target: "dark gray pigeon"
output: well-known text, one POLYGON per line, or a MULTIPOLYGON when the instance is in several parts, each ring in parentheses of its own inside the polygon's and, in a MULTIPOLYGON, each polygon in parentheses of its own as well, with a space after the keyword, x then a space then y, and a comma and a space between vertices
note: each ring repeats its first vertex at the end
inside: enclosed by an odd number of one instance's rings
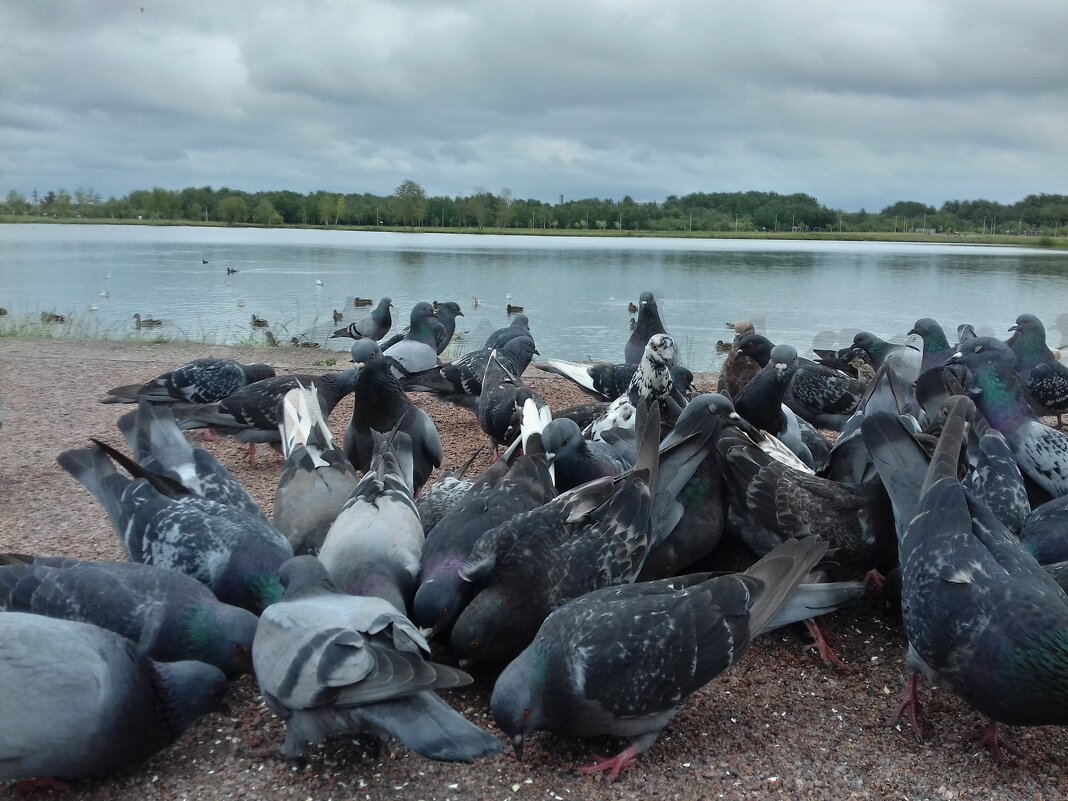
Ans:
POLYGON ((218 403, 181 409, 177 415, 180 429, 207 428, 233 437, 239 441, 249 445, 249 460, 254 463, 256 443, 280 445, 281 437, 279 429, 282 399, 290 390, 300 387, 316 387, 323 414, 326 419, 339 402, 354 390, 356 379, 355 371, 347 370, 336 373, 319 375, 305 374, 291 374, 254 383, 218 403))
MULTIPOLYGON (((212 589, 220 601, 258 612, 282 596, 276 570, 293 554, 287 539, 263 519, 192 494, 144 472, 132 479, 118 472, 103 445, 96 443, 87 448, 66 450, 57 457, 59 464, 95 496, 107 513, 128 557, 133 561, 169 568, 191 575, 212 589)), ((136 470, 138 466, 126 460, 123 467, 136 470)))
POLYGON ((587 440, 583 435, 577 423, 567 417, 549 421, 542 433, 542 441, 546 454, 553 464, 557 489, 563 492, 599 478, 616 476, 633 466, 619 452, 604 442, 587 440))
POLYGON ((667 333, 659 314, 657 303, 652 292, 644 291, 640 294, 637 322, 625 347, 624 362, 634 364, 640 362, 650 339, 654 335, 667 333))
POLYGON ((330 338, 349 338, 356 339, 369 338, 375 340, 380 340, 387 334, 392 325, 391 309, 393 305, 390 297, 383 297, 371 313, 332 333, 330 338))
POLYGON ((435 316, 431 303, 419 302, 412 308, 408 330, 401 341, 382 351, 393 360, 393 373, 397 378, 417 372, 430 369, 437 365, 437 344, 441 335, 442 326, 435 316))
POLYGON ((490 350, 502 348, 511 339, 518 336, 525 336, 533 338, 529 326, 529 317, 525 314, 519 314, 512 318, 510 324, 491 333, 487 338, 483 347, 490 350))
POLYGON ((478 478, 466 495, 428 534, 424 544, 422 568, 419 585, 414 601, 412 619, 421 626, 431 629, 435 634, 447 632, 475 593, 473 585, 460 577, 459 572, 467 562, 475 542, 486 532, 520 514, 535 509, 555 497, 556 491, 544 455, 526 455, 518 457, 512 464, 501 458, 478 478))
POLYGON ((991 720, 979 738, 999 762, 1005 745, 997 725, 1065 725, 1068 721, 1068 693, 1061 680, 1068 670, 1068 596, 990 511, 963 488, 956 476, 972 401, 963 397, 954 402, 928 468, 923 451, 896 419, 883 415, 866 421, 865 437, 896 508, 913 507, 900 536, 903 617, 909 642, 907 695, 899 711, 920 731, 922 724, 916 692, 916 675, 921 673, 939 687, 947 687, 991 720))
POLYGON ((285 599, 264 612, 254 641, 253 659, 262 694, 269 708, 286 722, 285 756, 296 759, 308 745, 334 735, 364 733, 392 735, 421 756, 436 760, 466 762, 499 752, 500 742, 466 720, 432 691, 471 683, 470 675, 429 661, 429 646, 414 625, 390 604, 379 598, 342 595, 332 584, 324 567, 312 556, 300 556, 284 566, 281 577, 286 587, 285 599))
POLYGON ((638 461, 626 475, 595 480, 562 495, 536 509, 517 516, 482 535, 472 548, 467 564, 460 570, 460 577, 482 588, 457 619, 450 636, 451 651, 464 661, 502 664, 515 657, 532 639, 546 616, 564 602, 601 587, 634 581, 648 550, 652 494, 655 488, 660 424, 655 410, 639 427, 638 461))
POLYGON ((138 464, 150 471, 171 478, 198 495, 260 517, 264 516, 257 503, 235 477, 206 449, 192 447, 178 426, 172 409, 164 405, 141 401, 136 412, 125 413, 118 419, 118 426, 138 464))
POLYGON ((916 321, 908 335, 919 335, 923 342, 921 372, 940 367, 954 354, 954 349, 950 344, 941 325, 932 318, 921 318, 916 321))
POLYGON ((351 496, 359 480, 356 471, 343 451, 335 445, 317 397, 317 388, 292 389, 284 396, 281 432, 285 462, 277 485, 273 510, 275 527, 289 540, 295 555, 318 553, 327 532, 351 496))
POLYGON ((200 358, 164 374, 143 385, 129 385, 109 390, 102 403, 136 403, 142 400, 154 403, 185 403, 200 404, 217 402, 252 383, 275 376, 275 370, 267 364, 243 364, 231 359, 219 358, 200 358))
POLYGON ((413 467, 413 492, 418 493, 433 471, 442 462, 442 447, 437 430, 428 414, 414 405, 404 392, 391 368, 392 359, 383 353, 373 340, 360 340, 351 347, 352 359, 356 369, 354 410, 344 434, 344 450, 353 466, 362 473, 370 469, 374 450, 373 431, 385 433, 399 427, 411 440, 413 467))
POLYGON ((26 612, 91 623, 123 635, 137 644, 138 653, 158 661, 194 660, 214 665, 231 677, 251 671, 251 646, 258 619, 250 611, 218 602, 213 592, 195 579, 175 570, 132 562, 95 562, 44 556, 23 557, 3 553, 0 557, 0 610, 26 612))
POLYGON ((559 608, 543 623, 534 640, 499 676, 490 701, 494 718, 520 754, 526 736, 534 730, 548 730, 573 737, 616 736, 630 739, 632 743, 617 756, 582 769, 582 773, 605 773, 612 782, 625 766, 652 746, 684 700, 740 659, 754 637, 769 629, 784 604, 824 552, 825 545, 813 539, 787 542, 743 573, 714 577, 704 574, 612 587, 589 593, 559 608))
POLYGON ((506 362, 494 351, 489 358, 483 380, 477 410, 480 426, 495 448, 509 445, 519 436, 522 419, 522 410, 527 399, 533 399, 539 408, 546 405, 536 392, 523 382, 522 377, 514 373, 506 362))
POLYGON ((178 739, 194 720, 212 711, 221 711, 227 678, 218 668, 198 662, 157 663, 139 654, 133 641, 91 624, 15 612, 0 613, 0 714, 5 724, 0 730, 0 784, 33 779, 73 780, 106 774, 140 762, 178 739))
POLYGON ((967 341, 949 361, 949 365, 960 364, 967 368, 967 389, 986 420, 1004 436, 1023 475, 1054 497, 1068 496, 1068 436, 1046 425, 1035 418, 1016 369, 1016 360, 1011 348, 994 337, 977 337, 967 341))
POLYGON ((878 370, 882 365, 891 352, 907 346, 885 341, 871 332, 863 331, 855 335, 853 343, 854 350, 863 354, 874 369, 878 370))
POLYGON ((395 429, 387 436, 372 430, 375 446, 371 465, 361 478, 351 496, 329 529, 318 555, 337 589, 348 594, 379 597, 391 603, 399 612, 407 614, 416 588, 425 536, 412 495, 412 464, 411 441, 406 434, 395 429))
MULTIPOLYGON (((476 410, 482 389, 482 383, 490 357, 494 350, 484 348, 466 354, 451 362, 402 377, 401 386, 408 391, 420 391, 432 393, 445 400, 469 409, 476 410)), ((496 352, 499 359, 513 375, 521 376, 537 352, 532 338, 525 336, 518 336, 509 340, 496 352)))
POLYGON ((1068 411, 1068 368, 1056 358, 1046 343, 1045 327, 1037 316, 1030 314, 1023 314, 1017 317, 1016 322, 1009 330, 1014 332, 1007 343, 1016 356, 1016 365, 1022 383, 1027 391, 1036 415, 1052 414, 1059 417, 1068 411))

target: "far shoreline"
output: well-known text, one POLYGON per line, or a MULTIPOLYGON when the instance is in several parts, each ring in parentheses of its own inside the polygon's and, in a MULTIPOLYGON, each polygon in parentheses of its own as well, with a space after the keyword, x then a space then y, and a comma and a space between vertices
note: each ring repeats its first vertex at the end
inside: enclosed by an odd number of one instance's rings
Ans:
POLYGON ((24 215, 0 215, 0 225, 40 224, 53 225, 108 225, 158 227, 189 227, 235 229, 268 229, 277 228, 290 230, 450 234, 549 237, 585 237, 615 239, 690 239, 800 241, 881 242, 929 244, 965 244, 973 246, 999 246, 1051 250, 1068 250, 1068 236, 953 233, 920 234, 911 232, 781 231, 686 231, 525 228, 409 226, 288 225, 266 225, 254 223, 229 224, 221 221, 174 220, 146 220, 99 218, 74 218, 32 217, 24 215))

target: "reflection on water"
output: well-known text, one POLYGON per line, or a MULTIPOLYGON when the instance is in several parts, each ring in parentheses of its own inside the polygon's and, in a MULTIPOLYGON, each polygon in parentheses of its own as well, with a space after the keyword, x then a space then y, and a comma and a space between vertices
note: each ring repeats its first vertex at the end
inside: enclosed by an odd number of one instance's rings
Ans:
POLYGON ((845 338, 863 327, 885 337, 901 337, 918 317, 934 316, 951 332, 964 320, 1001 335, 1021 312, 1037 313, 1047 324, 1052 345, 1068 340, 1068 331, 1053 330, 1065 322, 1065 253, 1002 248, 906 244, 714 240, 557 238, 131 226, 0 225, 0 304, 15 314, 37 314, 43 310, 94 316, 97 332, 113 336, 133 331, 133 313, 165 319, 164 331, 221 342, 263 339, 263 330, 250 328, 251 314, 266 318, 280 341, 304 335, 330 348, 344 349, 347 341, 326 339, 335 327, 331 311, 342 310, 348 323, 368 312, 353 308, 351 298, 393 296, 396 322, 404 324, 411 306, 419 300, 456 300, 466 313, 459 322, 473 348, 492 330, 508 323, 506 303, 524 306, 543 356, 620 360, 629 334, 627 304, 648 288, 657 295, 663 317, 690 365, 702 371, 715 365, 714 342, 729 337, 724 322, 748 318, 765 321, 767 336, 808 349, 819 332, 845 338))

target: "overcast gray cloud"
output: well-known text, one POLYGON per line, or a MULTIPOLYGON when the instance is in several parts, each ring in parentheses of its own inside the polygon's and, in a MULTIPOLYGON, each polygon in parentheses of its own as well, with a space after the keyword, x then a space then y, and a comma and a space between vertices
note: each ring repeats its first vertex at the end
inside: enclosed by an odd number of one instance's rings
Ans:
POLYGON ((418 181, 432 194, 468 194, 477 186, 545 200, 594 196, 654 200, 695 191, 761 190, 810 193, 834 208, 876 210, 896 200, 992 199, 1010 203, 1034 192, 1068 193, 1068 4, 1061 0, 1026 0, 1008 5, 984 0, 719 3, 550 0, 525 4, 485 0, 442 2, 128 0, 15 0, 0 7, 0 193, 91 186, 106 197, 156 185, 389 193, 406 177, 418 181))

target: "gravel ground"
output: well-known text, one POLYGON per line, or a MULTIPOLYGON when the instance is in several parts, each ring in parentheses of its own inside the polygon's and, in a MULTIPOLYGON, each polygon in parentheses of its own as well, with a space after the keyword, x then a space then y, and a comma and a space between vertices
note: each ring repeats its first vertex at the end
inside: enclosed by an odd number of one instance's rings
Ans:
MULTIPOLYGON (((925 743, 889 723, 900 697, 904 643, 898 616, 862 606, 839 614, 830 624, 840 638, 839 653, 856 671, 838 674, 818 661, 799 632, 777 632, 759 640, 742 662, 687 700, 651 750, 614 785, 575 773, 596 752, 613 752, 624 745, 618 741, 578 741, 541 733, 528 740, 525 763, 518 763, 510 750, 474 765, 448 765, 422 759, 394 743, 378 751, 365 740, 343 739, 314 751, 300 768, 254 754, 256 748, 281 744, 283 727, 260 702, 254 680, 248 677, 234 683, 229 699, 233 716, 210 716, 189 730, 181 740, 146 763, 105 779, 76 783, 67 798, 134 799, 296 798, 301 799, 642 799, 753 798, 1050 799, 1068 796, 1064 765, 1068 735, 1062 728, 1012 729, 1009 734, 1024 756, 998 767, 968 737, 982 720, 950 693, 922 688, 930 731, 925 743)), ((129 407, 96 403, 107 388, 145 380, 200 355, 226 355, 247 361, 271 360, 282 372, 318 369, 313 362, 337 355, 297 349, 257 350, 100 342, 84 343, 0 339, 0 393, 6 418, 0 433, 0 550, 63 554, 86 558, 123 558, 117 540, 97 502, 58 467, 54 458, 63 449, 86 445, 89 435, 120 443, 114 420, 129 407)), ((469 413, 426 398, 420 399, 442 432, 446 469, 460 464, 482 438, 476 422, 469 413)), ((207 445, 268 510, 281 467, 276 457, 264 449, 256 467, 250 469, 237 445, 225 440, 207 445)), ((496 733, 487 705, 493 677, 481 676, 473 686, 444 696, 473 720, 496 733)), ((544 378, 532 368, 527 378, 557 408, 585 399, 560 379, 544 378)), ((351 410, 351 399, 335 410, 331 425, 339 435, 351 410)))

